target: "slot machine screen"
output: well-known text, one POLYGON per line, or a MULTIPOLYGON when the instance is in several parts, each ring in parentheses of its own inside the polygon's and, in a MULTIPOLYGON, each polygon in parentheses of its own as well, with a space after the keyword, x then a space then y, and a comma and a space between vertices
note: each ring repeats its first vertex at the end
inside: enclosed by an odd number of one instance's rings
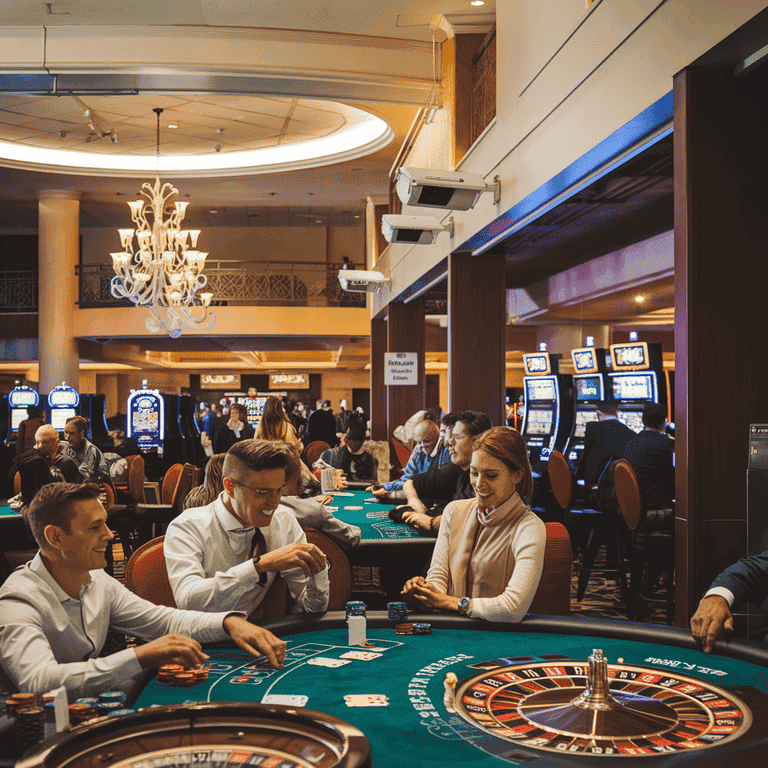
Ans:
POLYGON ((12 408, 11 411, 11 428, 13 433, 18 433, 19 425, 22 421, 29 417, 25 408, 12 408))
POLYGON ((524 365, 526 374, 547 374, 551 372, 549 356, 546 354, 527 354, 523 356, 524 365))
POLYGON ((616 375, 612 376, 612 383, 614 399, 619 400, 637 400, 656 401, 656 395, 654 377, 652 373, 642 373, 644 374, 621 375, 616 375))
POLYGON ((555 382, 554 378, 545 377, 540 378, 531 378, 525 380, 526 390, 526 401, 555 401, 557 397, 555 382))
POLYGON ((585 376, 575 377, 574 380, 577 401, 594 400, 601 400, 603 397, 601 379, 599 375, 594 376, 585 376))
POLYGON ((51 411, 51 425, 59 432, 63 432, 67 419, 77 415, 75 408, 53 408, 51 411))
POLYGON ((577 411, 575 417, 575 422, 574 437, 579 438, 585 438, 586 423, 593 422, 599 421, 598 420, 597 412, 592 410, 586 411, 577 411))
POLYGON ((527 435, 549 435, 552 429, 553 415, 553 411, 548 409, 530 409, 527 415, 526 430, 527 435))
POLYGON ((582 349, 580 350, 572 350, 572 357, 576 374, 577 373, 586 373, 593 372, 597 367, 597 357, 595 349, 582 349))
POLYGON ((617 415, 619 420, 635 432, 639 433, 643 431, 644 427, 642 420, 642 413, 639 411, 626 411, 618 410, 617 415))
POLYGON ((648 346, 646 342, 635 342, 633 343, 619 344, 611 345, 610 349, 612 361, 612 367, 616 370, 633 370, 649 368, 649 357, 648 346))

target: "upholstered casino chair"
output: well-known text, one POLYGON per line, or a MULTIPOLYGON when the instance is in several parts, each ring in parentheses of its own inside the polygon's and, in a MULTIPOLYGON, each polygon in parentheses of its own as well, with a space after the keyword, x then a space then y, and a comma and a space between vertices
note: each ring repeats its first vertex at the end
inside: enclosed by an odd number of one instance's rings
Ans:
POLYGON ((410 458, 412 452, 403 442, 392 436, 391 442, 401 470, 405 469, 410 458))
POLYGON ((672 625, 674 610, 674 513, 672 509, 648 510, 642 486, 632 466, 628 461, 621 459, 615 464, 614 481, 620 509, 626 523, 632 532, 633 544, 638 553, 644 556, 645 562, 636 608, 631 618, 636 621, 642 621, 649 605, 664 603, 666 608, 666 623, 672 625), (664 601, 655 597, 655 588, 662 574, 666 575, 666 593, 664 601))
MULTIPOLYGON (((582 602, 592 572, 601 571, 616 577, 623 598, 627 596, 626 567, 623 555, 623 548, 618 528, 621 521, 616 510, 612 508, 601 509, 574 506, 575 479, 571 466, 560 451, 552 451, 547 464, 550 483, 555 498, 564 513, 564 519, 572 537, 575 530, 586 531, 586 543, 583 549, 577 591, 577 601, 582 602), (606 565, 601 568, 595 565, 596 556, 604 544, 606 548, 606 565)), ((601 481, 604 485, 612 480, 613 465, 608 476, 608 467, 601 481)))
POLYGON ((329 574, 330 590, 328 611, 340 611, 345 609, 345 605, 350 596, 352 584, 352 570, 347 555, 338 545, 316 529, 306 527, 304 531, 308 542, 316 545, 326 556, 329 566, 329 574))
MULTIPOLYGON (((137 595, 158 605, 177 607, 168 578, 163 549, 164 536, 160 536, 139 547, 127 562, 125 574, 125 586, 137 595)), ((283 579, 277 576, 254 614, 251 618, 269 618, 287 615, 291 612, 290 594, 283 579)))
POLYGON ((570 539, 567 529, 560 522, 545 523, 547 536, 542 576, 528 613, 544 615, 570 615, 570 593, 572 562, 572 552, 570 539))
POLYGON ((303 453, 303 458, 305 462, 311 469, 314 463, 319 459, 323 452, 330 449, 330 445, 323 441, 313 441, 307 445, 303 453))
POLYGON ((172 465, 167 471, 163 479, 162 486, 162 495, 161 499, 163 504, 171 504, 173 495, 178 479, 182 472, 183 468, 183 464, 178 463, 172 465))

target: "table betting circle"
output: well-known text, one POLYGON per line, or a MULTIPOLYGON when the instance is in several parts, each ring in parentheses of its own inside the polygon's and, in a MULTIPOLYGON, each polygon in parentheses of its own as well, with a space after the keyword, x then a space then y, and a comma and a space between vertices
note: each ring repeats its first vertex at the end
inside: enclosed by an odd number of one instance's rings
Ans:
POLYGON ((704 749, 740 738, 750 729, 753 719, 749 706, 737 696, 722 688, 685 675, 669 674, 645 667, 617 664, 609 666, 601 651, 595 650, 588 661, 567 661, 526 663, 493 667, 487 664, 483 670, 457 684, 453 696, 453 708, 468 721, 492 735, 535 750, 592 756, 638 757, 704 749))
POLYGON ((158 768, 169 766, 176 768, 366 768, 372 767, 369 741, 360 731, 339 718, 311 710, 284 706, 229 702, 152 707, 119 719, 104 717, 77 727, 50 740, 26 755, 17 763, 18 768, 158 768))

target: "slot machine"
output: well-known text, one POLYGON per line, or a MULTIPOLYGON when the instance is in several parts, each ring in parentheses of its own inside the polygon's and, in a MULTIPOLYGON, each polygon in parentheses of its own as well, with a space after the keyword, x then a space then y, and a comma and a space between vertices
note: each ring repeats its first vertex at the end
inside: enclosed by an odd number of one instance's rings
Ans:
POLYGON ((64 426, 68 418, 79 415, 78 407, 81 399, 78 392, 64 382, 51 390, 47 396, 46 409, 48 423, 52 425, 63 437, 64 426))
POLYGON ((610 393, 606 359, 607 349, 588 347, 570 351, 574 367, 573 383, 574 401, 574 413, 573 428, 566 447, 565 456, 574 466, 578 466, 584 451, 584 442, 587 423, 598 420, 597 413, 597 404, 606 398, 606 393, 610 393))
POLYGON ((252 427, 256 429, 262 417, 267 397, 263 396, 250 396, 244 398, 237 398, 237 401, 245 406, 248 420, 252 427))
POLYGON ((206 457, 200 441, 200 429, 195 414, 195 403, 194 398, 190 395, 182 395, 179 402, 180 422, 183 436, 184 448, 184 461, 199 466, 205 461, 206 457))
POLYGON ((12 390, 8 396, 8 403, 10 415, 10 428, 8 434, 8 444, 15 445, 18 432, 19 424, 28 417, 27 410, 28 406, 38 406, 40 403, 40 396, 37 391, 26 385, 19 385, 12 390))
POLYGON ((573 402, 570 390, 572 385, 570 376, 558 373, 558 355, 541 352, 523 355, 524 370, 526 374, 523 378, 525 403, 525 410, 521 433, 528 447, 531 463, 535 470, 547 461, 552 450, 564 451, 571 432, 573 417, 573 402))
POLYGON ((158 456, 163 456, 165 427, 165 411, 162 394, 156 389, 152 390, 147 388, 147 382, 143 380, 141 390, 131 390, 127 403, 127 413, 126 436, 135 439, 141 452, 145 454, 155 452, 158 456))
POLYGON ((660 344, 637 341, 610 345, 610 351, 613 370, 608 374, 611 384, 612 395, 617 404, 617 414, 619 419, 632 430, 638 433, 643 430, 642 413, 644 405, 648 402, 655 402, 667 407, 667 389, 660 344))

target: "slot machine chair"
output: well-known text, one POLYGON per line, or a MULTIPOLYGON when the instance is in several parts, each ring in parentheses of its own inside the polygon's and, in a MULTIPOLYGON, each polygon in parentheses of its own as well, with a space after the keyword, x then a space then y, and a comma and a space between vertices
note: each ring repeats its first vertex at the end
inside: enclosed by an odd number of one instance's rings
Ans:
MULTIPOLYGON (((566 528, 569 524, 573 530, 578 527, 587 528, 586 543, 582 550, 582 559, 578 574, 577 602, 582 602, 591 574, 598 571, 615 576, 620 589, 622 599, 627 600, 628 593, 623 548, 619 527, 622 523, 617 510, 610 506, 599 506, 595 508, 572 507, 575 488, 575 478, 571 467, 560 451, 553 451, 548 462, 549 479, 555 499, 565 514, 566 528), (595 566, 596 556, 604 544, 606 548, 606 562, 604 567, 595 566)), ((605 497, 609 494, 607 486, 613 482, 613 470, 611 462, 601 476, 598 497, 605 497)))
POLYGON ((542 575, 531 605, 528 610, 529 614, 570 616, 570 598, 572 563, 573 558, 570 538, 567 529, 563 524, 555 522, 546 522, 546 542, 542 575))
POLYGON ((638 553, 644 555, 645 561, 636 607, 631 618, 635 621, 642 621, 647 607, 653 605, 666 604, 666 623, 671 626, 674 616, 674 513, 672 509, 648 510, 640 481, 628 460, 620 459, 616 464, 614 475, 615 488, 621 512, 627 525, 632 532, 633 544, 638 553), (666 577, 666 593, 664 601, 655 597, 656 584, 663 573, 666 577))
POLYGON ((323 452, 330 449, 330 445, 323 441, 314 441, 307 446, 303 452, 302 457, 310 469, 312 469, 314 463, 319 459, 323 452))
POLYGON ((329 598, 328 611, 340 611, 345 609, 345 604, 349 600, 352 586, 352 570, 346 553, 335 543, 318 530, 307 527, 304 531, 308 543, 316 545, 325 555, 328 561, 329 573, 329 598))
POLYGON ((401 476, 407 465, 411 455, 412 451, 408 449, 407 445, 395 437, 391 437, 391 442, 400 467, 399 468, 399 473, 401 476))

